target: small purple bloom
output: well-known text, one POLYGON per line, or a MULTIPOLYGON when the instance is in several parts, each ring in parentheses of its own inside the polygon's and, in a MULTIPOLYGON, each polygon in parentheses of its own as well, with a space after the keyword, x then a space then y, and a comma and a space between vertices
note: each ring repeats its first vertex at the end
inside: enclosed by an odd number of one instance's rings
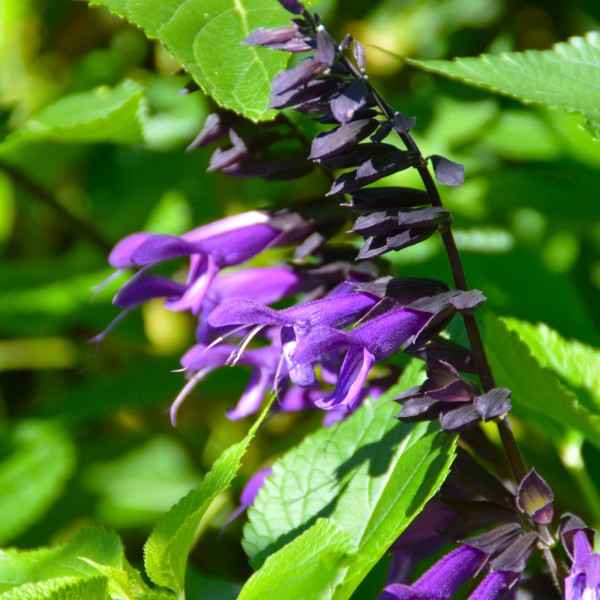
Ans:
POLYGON ((515 573, 507 571, 490 571, 469 597, 468 600, 506 600, 513 597, 511 590, 518 578, 515 573))
POLYGON ((268 467, 257 472, 249 479, 244 487, 240 496, 240 505, 231 515, 223 526, 222 531, 236 519, 240 515, 251 506, 252 506, 256 497, 263 486, 267 477, 271 476, 273 471, 272 468, 268 467))
POLYGON ((569 575, 565 580, 565 600, 596 600, 600 599, 600 555, 593 552, 593 548, 587 530, 581 529, 575 531, 572 535, 571 545, 569 553, 573 561, 571 570, 569 575))
POLYGON ((487 555, 483 552, 467 546, 461 546, 442 558, 417 580, 412 585, 400 584, 392 584, 386 587, 378 600, 450 600, 464 582, 477 573, 487 559, 487 555))

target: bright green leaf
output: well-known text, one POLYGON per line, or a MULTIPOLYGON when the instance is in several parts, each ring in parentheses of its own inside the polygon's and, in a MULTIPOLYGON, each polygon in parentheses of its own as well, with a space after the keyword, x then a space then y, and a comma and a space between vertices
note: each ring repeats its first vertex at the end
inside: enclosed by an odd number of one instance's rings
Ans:
POLYGON ((121 569, 123 561, 123 549, 119 538, 115 533, 97 528, 89 528, 82 531, 68 542, 52 547, 29 550, 6 549, 0 551, 0 593, 17 586, 61 578, 78 579, 85 577, 94 577, 98 575, 98 571, 83 559, 88 559, 100 565, 121 569))
POLYGON ((590 32, 584 37, 572 37, 568 41, 556 44, 552 50, 541 51, 531 50, 493 55, 485 54, 478 57, 456 58, 452 61, 407 59, 408 63, 419 68, 459 80, 467 84, 485 88, 495 92, 513 97, 525 103, 536 103, 585 114, 594 137, 600 138, 600 32, 590 32))
POLYGON ((75 143, 99 143, 106 142, 122 144, 134 144, 143 142, 143 122, 146 108, 143 87, 136 82, 125 80, 113 89, 103 86, 90 91, 63 97, 30 118, 21 129, 9 135, 0 145, 0 156, 5 156, 21 149, 28 144, 42 142, 75 143))
POLYGON ((279 598, 289 600, 320 599, 330 598, 343 569, 353 559, 354 547, 349 533, 337 527, 333 520, 317 519, 315 524, 267 559, 262 567, 247 582, 237 600, 261 600, 265 598, 279 598))
POLYGON ((275 52, 262 48, 246 46, 241 43, 253 30, 259 27, 286 26, 289 16, 275 0, 171 0, 159 2, 152 0, 88 0, 92 6, 104 6, 114 13, 125 18, 142 29, 149 38, 160 40, 203 89, 209 95, 220 105, 235 111, 255 121, 270 119, 275 116, 275 111, 266 109, 269 99, 271 83, 275 75, 285 67, 288 56, 286 52, 275 52))
POLYGON ((159 519, 145 545, 145 564, 148 575, 156 584, 173 589, 179 593, 183 594, 187 558, 200 523, 210 505, 217 495, 229 487, 241 465, 241 460, 256 431, 266 415, 274 399, 273 396, 259 417, 243 440, 227 449, 215 463, 198 488, 186 495, 165 514, 159 519))
MULTIPOLYGON (((575 391, 582 391, 595 403, 588 407, 591 411, 600 412, 600 351, 577 340, 566 340, 560 334, 543 323, 533 324, 513 318, 503 318, 503 323, 511 330, 517 332, 520 338, 526 343, 533 355, 542 367, 553 371, 575 391)), ((583 403, 584 394, 578 394, 583 403)))
MULTIPOLYGON (((447 475, 453 458, 454 438, 443 433, 433 424, 406 425, 394 418, 399 411, 398 405, 388 400, 367 402, 347 420, 309 436, 302 443, 273 465, 273 475, 267 479, 249 513, 243 544, 254 566, 259 566, 266 558, 312 525, 318 517, 329 517, 341 528, 351 534, 352 543, 358 548, 358 554, 345 575, 344 586, 338 597, 348 597, 402 531, 420 511, 427 500, 437 491, 447 475)), ((419 380, 420 373, 412 366, 407 376, 403 377, 400 386, 404 390, 419 380)))
POLYGON ((0 515, 5 515, 0 520, 0 543, 6 543, 24 531, 46 512, 63 490, 66 481, 74 471, 75 449, 73 443, 62 430, 48 422, 36 421, 20 422, 11 432, 6 425, 3 432, 3 446, 0 451, 4 455, 0 460, 0 515))
POLYGON ((543 367, 532 355, 530 350, 514 331, 510 331, 500 319, 488 313, 484 321, 484 340, 490 364, 498 385, 510 388, 512 392, 512 400, 514 413, 537 424, 557 438, 563 437, 566 428, 570 427, 577 430, 596 446, 600 448, 600 415, 594 414, 580 402, 576 394, 562 384, 556 375, 543 367))
POLYGON ((147 523, 151 524, 175 502, 189 491, 200 483, 200 479, 184 449, 174 439, 160 436, 152 439, 145 444, 134 449, 113 462, 92 465, 87 473, 85 480, 87 488, 102 496, 97 509, 103 521, 112 527, 130 527, 147 523))
POLYGON ((62 577, 46 581, 22 585, 0 595, 0 600, 109 600, 108 583, 106 577, 95 577, 82 579, 75 577, 62 577))

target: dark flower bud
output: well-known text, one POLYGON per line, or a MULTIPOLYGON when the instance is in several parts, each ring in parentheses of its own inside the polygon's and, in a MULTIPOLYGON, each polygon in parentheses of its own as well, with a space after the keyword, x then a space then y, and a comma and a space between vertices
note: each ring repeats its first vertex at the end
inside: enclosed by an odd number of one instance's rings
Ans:
POLYGON ((317 50, 314 56, 316 60, 329 67, 333 65, 336 59, 338 51, 338 48, 335 42, 323 26, 319 26, 317 29, 317 50))
POLYGON ((514 540, 501 552, 491 560, 489 564, 490 568, 496 571, 519 573, 523 571, 527 565, 528 561, 536 547, 539 537, 536 532, 530 532, 528 533, 523 533, 514 540))
POLYGON ((326 158, 353 146, 365 138, 373 132, 377 126, 376 121, 369 119, 365 119, 342 125, 326 133, 320 134, 313 140, 309 159, 326 158))
POLYGON ((505 414, 509 411, 511 406, 510 391, 508 388, 494 388, 488 392, 474 399, 474 405, 481 418, 486 422, 497 418, 505 414))
MULTIPOLYGON (((371 119, 379 114, 375 109, 365 107, 360 109, 354 113, 353 120, 371 119)), ((327 112, 320 117, 313 119, 321 124, 332 125, 338 125, 339 121, 335 117, 332 112, 328 110, 327 112)))
POLYGON ((469 403, 457 408, 447 410, 440 415, 440 422, 442 429, 448 433, 458 433, 475 425, 481 420, 481 417, 477 411, 473 404, 469 403))
POLYGON ((342 174, 334 183, 332 187, 326 195, 335 195, 353 192, 358 189, 385 177, 389 175, 408 168, 414 165, 417 156, 412 152, 408 151, 393 150, 388 154, 369 159, 360 165, 357 170, 342 174))
POLYGON ((356 79, 342 91, 343 92, 330 103, 331 111, 339 123, 345 124, 351 121, 357 111, 366 105, 367 101, 367 97, 368 85, 365 79, 356 79))
POLYGON ((410 229, 393 236, 386 237, 380 236, 369 237, 362 246, 357 256, 357 260, 369 260, 382 255, 393 250, 397 251, 421 242, 435 234, 436 228, 422 229, 410 229))
POLYGON ((381 298, 391 298, 400 305, 407 305, 425 296, 429 296, 435 294, 448 290, 448 286, 443 282, 437 280, 422 278, 393 278, 388 276, 379 279, 373 282, 367 282, 354 284, 360 290, 372 294, 381 298))
POLYGON ((441 183, 450 186, 457 187, 462 185, 464 181, 464 166, 438 155, 433 155, 429 157, 432 163, 436 179, 441 183))
POLYGON ((520 483, 516 499, 516 503, 519 510, 528 516, 535 522, 539 524, 548 524, 552 521, 553 515, 553 501, 554 497, 551 489, 541 476, 533 468, 524 479, 520 483))
POLYGON ((387 144, 362 143, 328 157, 317 159, 314 161, 333 169, 340 169, 358 166, 366 161, 370 158, 397 151, 394 146, 387 144))
POLYGON ((308 82, 304 87, 299 88, 293 88, 283 93, 273 96, 269 107, 278 109, 287 108, 293 108, 298 109, 302 105, 316 100, 320 100, 321 98, 337 91, 338 87, 342 80, 338 78, 328 78, 326 79, 315 79, 308 82))
POLYGON ((364 48, 362 44, 356 40, 354 40, 353 49, 353 53, 356 63, 361 71, 364 71, 366 68, 366 60, 364 48))
POLYGON ((279 2, 283 7, 285 9, 290 12, 294 14, 302 14, 305 9, 301 2, 297 0, 279 0, 279 2))
POLYGON ((294 24, 286 27, 270 28, 259 28, 251 32, 249 36, 243 41, 243 44, 252 46, 255 45, 262 45, 279 44, 284 43, 294 38, 299 32, 299 27, 294 24))
POLYGON ((508 523, 497 527, 487 532, 461 541, 461 543, 468 546, 479 550, 489 555, 496 555, 500 553, 517 539, 522 532, 521 525, 517 523, 508 523))
POLYGON ((426 191, 411 188, 401 187, 376 187, 354 191, 351 202, 347 205, 356 212, 365 212, 383 210, 390 210, 429 204, 429 197, 426 191))
POLYGON ((245 142, 231 129, 229 133, 232 144, 232 147, 228 149, 218 148, 211 157, 207 172, 211 172, 242 163, 248 159, 251 154, 245 142))
POLYGON ((271 92, 273 96, 279 95, 293 88, 298 88, 306 84, 317 75, 325 70, 328 67, 313 57, 302 62, 297 66, 289 70, 283 71, 277 74, 273 81, 271 92))
POLYGON ((380 142, 384 140, 389 134, 393 128, 393 123, 390 119, 380 122, 379 127, 377 131, 370 139, 374 142, 380 142))
POLYGON ((398 112, 396 112, 394 116, 394 122, 393 126, 394 130, 400 133, 409 131, 416 123, 416 118, 412 116, 408 116, 398 112))
POLYGON ((344 52, 349 46, 352 43, 353 39, 351 35, 347 34, 339 45, 338 48, 340 52, 344 52))
POLYGON ((202 129, 198 135, 191 144, 187 148, 187 152, 209 144, 225 136, 229 131, 231 124, 231 120, 227 118, 223 115, 218 113, 212 113, 207 116, 202 129))

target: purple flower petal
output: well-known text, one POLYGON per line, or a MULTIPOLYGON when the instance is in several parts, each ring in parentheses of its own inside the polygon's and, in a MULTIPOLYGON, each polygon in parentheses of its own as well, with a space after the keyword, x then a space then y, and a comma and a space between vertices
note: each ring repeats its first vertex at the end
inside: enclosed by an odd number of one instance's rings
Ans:
POLYGON ((341 407, 346 407, 352 409, 356 406, 359 400, 369 372, 375 363, 375 358, 367 349, 354 348, 350 348, 347 353, 340 372, 338 382, 332 394, 324 398, 315 401, 315 405, 319 408, 326 410, 338 409, 341 407))
POLYGON ((249 415, 258 411, 267 392, 273 383, 273 372, 265 369, 254 369, 246 388, 234 409, 229 410, 225 413, 229 419, 233 421, 242 419, 249 415))
POLYGON ((108 260, 110 265, 116 268, 130 268, 138 266, 133 262, 132 257, 133 253, 143 244, 153 237, 153 235, 148 233, 136 233, 126 237, 118 242, 110 254, 108 260))
POLYGON ((486 555, 480 551, 465 546, 461 546, 442 558, 415 582, 411 585, 401 584, 392 584, 385 588, 379 600, 450 600, 463 583, 477 571, 486 559, 486 555))
POLYGON ((503 595, 512 587, 518 578, 514 573, 506 571, 490 571, 469 597, 468 600, 500 600, 506 597, 503 595))
POLYGON ((166 278, 154 276, 146 276, 138 278, 131 282, 124 285, 115 296, 113 300, 113 304, 123 309, 132 307, 147 301, 151 299, 163 297, 172 298, 181 296, 185 290, 185 286, 166 278))

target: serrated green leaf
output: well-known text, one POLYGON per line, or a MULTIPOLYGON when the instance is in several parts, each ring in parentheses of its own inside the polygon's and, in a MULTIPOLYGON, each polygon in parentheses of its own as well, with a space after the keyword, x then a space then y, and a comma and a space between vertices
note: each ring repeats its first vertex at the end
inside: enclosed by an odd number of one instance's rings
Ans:
POLYGON ((72 441, 60 428, 48 422, 36 421, 20 422, 11 432, 6 425, 2 436, 6 441, 0 451, 4 455, 0 460, 0 515, 10 515, 10 518, 0 518, 0 544, 4 544, 23 532, 47 511, 61 493, 67 480, 73 472, 75 459, 75 449, 72 441))
POLYGON ((152 590, 143 580, 140 573, 130 565, 126 559, 123 559, 124 568, 120 569, 100 564, 88 559, 83 560, 109 579, 109 590, 112 595, 124 600, 173 600, 173 594, 165 590, 152 590))
POLYGON ((350 534, 338 527, 332 519, 318 519, 315 524, 277 552, 268 557, 264 564, 248 581, 239 595, 238 600, 261 600, 265 598, 288 600, 321 599, 330 598, 336 583, 340 580, 343 568, 352 560, 355 551, 350 534))
POLYGON ((587 117, 590 130, 595 137, 600 139, 600 32, 591 32, 582 37, 571 37, 568 41, 556 44, 552 50, 541 51, 531 50, 493 55, 486 54, 475 57, 456 58, 451 61, 406 59, 407 63, 425 70, 459 80, 467 84, 483 88, 515 98, 525 103, 536 103, 581 113, 587 117))
POLYGON ((105 577, 95 577, 82 579, 75 577, 61 577, 46 581, 22 585, 0 595, 0 600, 109 600, 108 581, 105 577))
POLYGON ((98 143, 107 142, 119 144, 134 144, 143 142, 143 123, 146 107, 143 87, 138 83, 126 79, 114 88, 102 86, 90 91, 66 96, 51 104, 29 119, 21 129, 7 136, 0 146, 0 156, 9 156, 29 144, 41 142, 76 143, 98 143))
POLYGON ((121 569, 123 560, 123 550, 120 539, 115 533, 98 528, 89 528, 82 531, 68 542, 57 546, 32 550, 20 550, 14 549, 0 550, 0 592, 8 590, 16 586, 50 580, 58 577, 75 578, 98 576, 97 570, 82 559, 87 558, 95 563, 121 569))
MULTIPOLYGON (((437 491, 447 475, 454 455, 454 438, 441 432, 436 424, 406 425, 394 418, 399 411, 398 405, 387 400, 368 401, 347 420, 313 434, 273 465, 273 475, 267 479, 249 512, 249 520, 244 532, 243 546, 255 567, 259 566, 266 558, 308 528, 320 517, 328 517, 349 534, 358 551, 344 578, 344 584, 334 597, 347 598, 402 531, 420 511, 427 500, 437 491)), ((411 368, 410 376, 403 378, 402 389, 409 387, 420 377, 420 370, 411 368)))
POLYGON ((158 2, 154 0, 88 0, 92 6, 103 6, 141 28, 149 38, 161 41, 172 56, 176 58, 207 94, 220 105, 255 121, 273 119, 276 113, 272 110, 267 110, 272 78, 285 67, 288 56, 286 52, 273 52, 266 49, 242 45, 242 41, 256 28, 283 26, 289 23, 289 14, 274 0, 173 0, 158 2))
POLYGON ((560 334, 543 323, 533 324, 513 318, 502 318, 503 322, 511 331, 515 331, 527 345, 535 358, 541 366, 554 372, 576 392, 581 391, 586 394, 577 394, 585 405, 585 395, 595 404, 588 405, 589 410, 600 412, 600 351, 590 346, 576 340, 566 340, 560 334))
POLYGON ((216 496, 229 487, 241 465, 241 460, 257 430, 273 403, 273 396, 250 430, 247 436, 240 442, 227 449, 215 463, 198 488, 193 490, 181 499, 165 514, 157 522, 144 547, 146 572, 154 583, 174 590, 183 595, 187 558, 202 518, 216 496))
POLYGON ((513 409, 516 414, 529 421, 535 422, 557 439, 563 436, 566 428, 576 429, 587 438, 590 443, 600 447, 600 415, 594 414, 582 405, 575 393, 563 385, 555 374, 540 365, 524 342, 499 319, 488 313, 484 320, 484 341, 490 364, 498 385, 511 388, 513 409))

